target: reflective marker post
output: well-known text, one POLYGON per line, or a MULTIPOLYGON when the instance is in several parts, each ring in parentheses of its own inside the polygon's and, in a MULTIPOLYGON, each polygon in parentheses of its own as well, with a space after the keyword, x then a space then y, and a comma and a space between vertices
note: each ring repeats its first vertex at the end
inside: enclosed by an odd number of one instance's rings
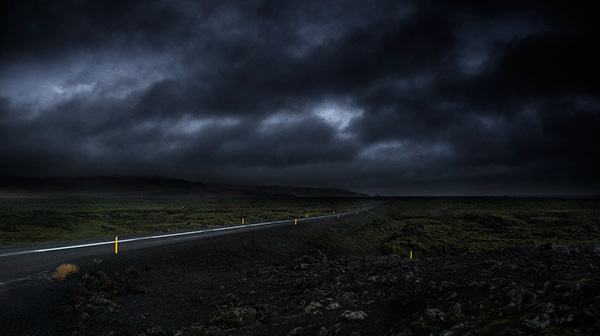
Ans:
POLYGON ((118 236, 116 236, 115 239, 115 254, 119 253, 118 252, 118 236))

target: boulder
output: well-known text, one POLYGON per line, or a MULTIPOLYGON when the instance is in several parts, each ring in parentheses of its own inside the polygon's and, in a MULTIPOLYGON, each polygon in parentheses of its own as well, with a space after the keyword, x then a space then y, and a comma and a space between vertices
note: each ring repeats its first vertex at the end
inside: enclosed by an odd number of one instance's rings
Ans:
POLYGON ((367 315, 363 310, 353 311, 347 310, 342 313, 341 317, 351 321, 360 321, 364 320, 367 316, 367 315))

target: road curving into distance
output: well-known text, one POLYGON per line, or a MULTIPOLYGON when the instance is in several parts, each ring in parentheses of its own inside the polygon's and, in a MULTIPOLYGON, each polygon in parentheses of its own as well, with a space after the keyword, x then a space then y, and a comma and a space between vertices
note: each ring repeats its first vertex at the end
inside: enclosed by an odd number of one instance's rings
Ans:
MULTIPOLYGON (((31 280, 49 280, 54 268, 63 263, 68 263, 82 258, 101 257, 115 253, 115 240, 93 240, 82 242, 75 242, 63 245, 53 244, 4 249, 0 249, 0 294, 4 287, 21 282, 31 280)), ((187 241, 206 239, 282 226, 300 224, 313 221, 356 215, 377 208, 384 203, 379 203, 343 213, 287 220, 227 226, 172 233, 143 235, 118 238, 118 253, 125 253, 137 250, 179 243, 187 241)))

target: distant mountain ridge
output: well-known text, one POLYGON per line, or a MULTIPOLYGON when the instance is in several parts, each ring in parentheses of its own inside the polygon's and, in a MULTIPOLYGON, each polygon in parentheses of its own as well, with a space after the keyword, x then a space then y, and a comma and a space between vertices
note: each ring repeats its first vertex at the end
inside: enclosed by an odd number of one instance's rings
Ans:
POLYGON ((253 198, 290 197, 368 197, 369 195, 336 188, 312 188, 281 186, 262 186, 244 185, 210 184, 163 177, 132 177, 95 176, 91 177, 65 177, 43 178, 0 178, 0 197, 147 197, 151 198, 170 197, 232 197, 237 198, 248 197, 253 198))

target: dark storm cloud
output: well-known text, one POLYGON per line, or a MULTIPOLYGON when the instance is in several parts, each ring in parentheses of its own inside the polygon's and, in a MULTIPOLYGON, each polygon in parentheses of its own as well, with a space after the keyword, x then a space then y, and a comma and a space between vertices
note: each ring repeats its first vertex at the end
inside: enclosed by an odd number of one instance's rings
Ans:
POLYGON ((2 31, 9 33, 4 35, 1 54, 3 58, 27 57, 42 59, 49 57, 62 57, 66 54, 89 48, 129 48, 131 44, 160 49, 166 47, 173 36, 186 36, 185 15, 162 2, 154 1, 87 1, 68 0, 59 2, 47 1, 9 1, 4 3, 2 13, 2 31))
POLYGON ((599 142, 598 129, 600 112, 597 21, 587 2, 562 3, 527 1, 511 4, 503 2, 293 1, 222 1, 214 3, 191 1, 20 1, 2 5, 0 56, 0 174, 5 176, 118 174, 123 175, 164 175, 200 181, 342 187, 376 193, 415 194, 598 193, 600 184, 596 173, 600 167, 592 145, 599 142))

